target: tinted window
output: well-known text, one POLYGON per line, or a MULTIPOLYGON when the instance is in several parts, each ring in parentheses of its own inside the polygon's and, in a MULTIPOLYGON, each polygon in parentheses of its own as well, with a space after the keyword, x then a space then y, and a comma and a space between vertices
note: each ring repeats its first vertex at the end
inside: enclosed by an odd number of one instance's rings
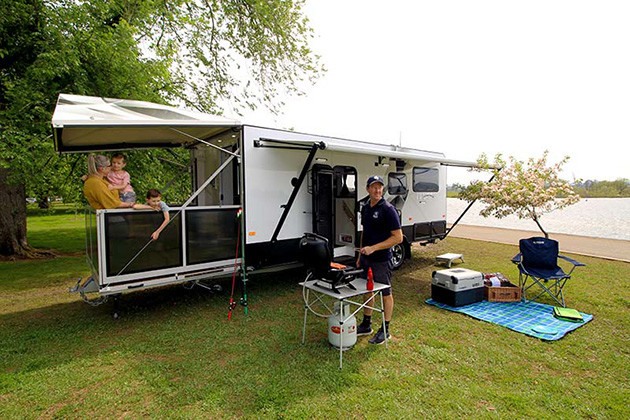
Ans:
POLYGON ((345 166, 334 166, 335 186, 335 198, 352 198, 356 196, 356 171, 354 168, 345 166))
POLYGON ((403 195, 407 193, 407 184, 406 175, 403 173, 390 173, 388 176, 388 193, 391 195, 403 195))
POLYGON ((439 192, 439 173, 438 169, 432 168, 414 167, 413 172, 413 192, 439 192))
POLYGON ((187 261, 189 265, 230 259, 235 259, 237 237, 238 221, 236 214, 239 209, 204 209, 204 210, 186 211, 186 223, 187 261))
MULTIPOLYGON (((107 257, 106 264, 108 277, 116 276, 120 271, 121 275, 168 268, 183 265, 183 260, 181 242, 181 217, 173 218, 177 212, 170 211, 171 223, 161 232, 157 241, 153 241, 149 244, 151 234, 161 225, 164 219, 162 212, 150 211, 128 213, 106 213, 105 218, 106 241, 107 257), (145 245, 144 251, 140 252, 145 245)), ((111 282, 117 281, 113 278, 111 282)))

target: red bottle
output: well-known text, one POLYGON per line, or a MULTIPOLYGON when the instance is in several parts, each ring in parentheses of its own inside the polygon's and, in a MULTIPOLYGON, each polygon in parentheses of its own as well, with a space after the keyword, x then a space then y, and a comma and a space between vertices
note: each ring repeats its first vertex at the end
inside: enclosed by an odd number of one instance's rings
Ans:
POLYGON ((371 268, 372 267, 368 268, 368 277, 367 286, 367 290, 373 290, 374 284, 373 277, 373 273, 371 268))

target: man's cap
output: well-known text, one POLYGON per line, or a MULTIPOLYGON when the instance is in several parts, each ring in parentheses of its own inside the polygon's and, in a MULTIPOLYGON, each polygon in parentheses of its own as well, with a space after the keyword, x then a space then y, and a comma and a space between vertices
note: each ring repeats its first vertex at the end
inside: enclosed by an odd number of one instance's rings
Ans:
POLYGON ((383 185, 384 185, 384 181, 383 180, 380 176, 376 175, 375 176, 371 176, 367 181, 366 187, 370 187, 372 184, 377 182, 382 184, 383 185))

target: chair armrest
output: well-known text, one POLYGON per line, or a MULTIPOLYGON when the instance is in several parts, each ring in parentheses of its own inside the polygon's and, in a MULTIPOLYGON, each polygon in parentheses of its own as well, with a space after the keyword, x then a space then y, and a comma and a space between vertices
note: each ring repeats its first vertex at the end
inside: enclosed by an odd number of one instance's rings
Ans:
POLYGON ((558 258, 560 258, 568 262, 569 262, 575 266, 586 266, 586 264, 579 262, 573 259, 562 255, 558 255, 558 258))
POLYGON ((521 263, 521 259, 522 255, 523 254, 519 253, 518 254, 514 256, 511 260, 514 264, 519 264, 521 263))

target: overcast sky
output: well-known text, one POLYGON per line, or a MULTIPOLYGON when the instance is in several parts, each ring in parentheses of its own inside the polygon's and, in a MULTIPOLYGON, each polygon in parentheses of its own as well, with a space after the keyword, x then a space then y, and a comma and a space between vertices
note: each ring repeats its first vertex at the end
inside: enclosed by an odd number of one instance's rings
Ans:
MULTIPOLYGON (((540 156, 548 148, 552 163, 567 154, 572 157, 563 175, 567 179, 574 178, 608 180, 630 177, 630 1, 536 1, 381 1, 309 0, 304 9, 316 34, 312 44, 328 71, 316 85, 306 89, 307 97, 287 100, 284 115, 275 117, 262 110, 243 116, 244 122, 279 128, 292 128, 296 131, 390 144, 439 151, 454 159, 475 160, 483 151, 490 156, 501 153, 523 159, 540 156)), ((466 181, 469 177, 463 170, 450 171, 448 183, 466 181)))

